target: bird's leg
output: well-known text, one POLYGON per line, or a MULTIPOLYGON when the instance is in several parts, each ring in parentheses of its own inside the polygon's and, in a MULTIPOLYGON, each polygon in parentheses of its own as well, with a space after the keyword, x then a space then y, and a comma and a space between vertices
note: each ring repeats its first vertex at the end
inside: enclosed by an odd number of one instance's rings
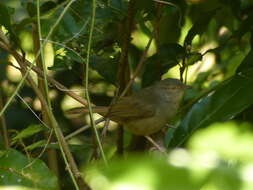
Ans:
POLYGON ((169 128, 176 129, 176 127, 172 125, 167 123, 166 125, 165 125, 167 129, 169 128))
POLYGON ((145 138, 155 147, 151 147, 150 150, 153 151, 155 149, 163 153, 167 154, 167 153, 166 149, 164 145, 161 146, 160 143, 158 143, 149 136, 145 136, 145 138))

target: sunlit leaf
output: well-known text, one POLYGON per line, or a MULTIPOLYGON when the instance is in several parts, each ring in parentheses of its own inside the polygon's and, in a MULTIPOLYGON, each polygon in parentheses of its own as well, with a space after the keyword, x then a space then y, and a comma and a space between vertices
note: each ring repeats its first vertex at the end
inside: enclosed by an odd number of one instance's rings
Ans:
POLYGON ((107 168, 103 165, 96 165, 89 169, 88 171, 87 179, 93 190, 99 190, 106 189, 111 190, 115 189, 117 190, 126 189, 137 190, 141 189, 146 190, 169 189, 184 190, 209 189, 206 187, 213 187, 213 189, 237 190, 242 181, 236 169, 225 163, 221 163, 215 165, 207 163, 204 159, 195 160, 186 150, 177 150, 168 155, 168 158, 157 156, 147 156, 142 155, 134 156, 128 155, 128 159, 122 159, 112 160, 107 168), (100 184, 96 182, 100 180, 100 184))
POLYGON ((90 184, 93 190, 112 189, 131 189, 136 190, 140 189, 147 190, 166 189, 170 189, 185 190, 185 186, 187 186, 187 190, 199 189, 200 185, 197 181, 197 183, 191 181, 187 168, 181 167, 176 167, 172 165, 168 164, 164 158, 157 159, 153 157, 135 156, 132 157, 129 155, 128 159, 119 159, 111 161, 109 167, 105 167, 102 165, 97 166, 97 168, 93 167, 89 172, 90 184), (99 178, 101 183, 95 183, 99 178))
POLYGON ((249 163, 253 161, 253 151, 248 151, 253 145, 252 137, 253 139, 253 134, 251 130, 252 126, 246 123, 238 124, 234 122, 226 122, 224 123, 217 123, 213 124, 207 128, 197 131, 190 140, 188 144, 190 151, 197 155, 198 154, 217 154, 213 156, 215 156, 225 160, 237 160, 235 164, 245 163, 249 163))

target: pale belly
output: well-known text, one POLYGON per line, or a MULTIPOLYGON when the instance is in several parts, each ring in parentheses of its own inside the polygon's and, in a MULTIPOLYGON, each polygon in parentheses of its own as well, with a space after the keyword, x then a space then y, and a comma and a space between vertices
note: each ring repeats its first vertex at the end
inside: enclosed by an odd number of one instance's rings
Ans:
POLYGON ((150 118, 141 119, 129 122, 126 122, 125 125, 124 125, 127 130, 136 135, 141 136, 146 136, 157 132, 162 129, 165 125, 167 121, 163 119, 160 119, 152 117, 150 118))

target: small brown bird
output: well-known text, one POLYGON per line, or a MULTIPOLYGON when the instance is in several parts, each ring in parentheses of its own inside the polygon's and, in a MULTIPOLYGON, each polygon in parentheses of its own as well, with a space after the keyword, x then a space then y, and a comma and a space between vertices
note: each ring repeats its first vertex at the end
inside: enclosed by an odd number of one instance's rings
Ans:
MULTIPOLYGON (((187 86, 177 79, 169 78, 160 81, 149 87, 143 89, 129 96, 120 98, 118 101, 109 108, 109 107, 98 106, 93 108, 93 112, 98 113, 110 119, 111 120, 123 125, 124 127, 132 133, 139 136, 145 136, 150 135, 157 132, 163 128, 176 114, 179 108, 180 103, 182 99, 187 86)), ((87 108, 74 108, 71 112, 81 112, 79 111, 88 112, 87 108)))

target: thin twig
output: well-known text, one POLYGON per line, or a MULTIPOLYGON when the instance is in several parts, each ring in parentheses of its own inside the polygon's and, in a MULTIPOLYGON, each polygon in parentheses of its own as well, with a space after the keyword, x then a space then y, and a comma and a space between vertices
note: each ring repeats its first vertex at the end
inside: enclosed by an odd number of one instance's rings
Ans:
POLYGON ((92 106, 91 105, 88 88, 89 78, 89 63, 90 55, 92 40, 93 33, 95 21, 96 9, 96 0, 92 0, 92 8, 91 23, 89 35, 87 51, 86 63, 85 72, 85 89, 86 87, 85 93, 88 105, 89 114, 91 122, 91 125, 93 129, 96 139, 101 155, 103 160, 105 164, 107 164, 107 160, 105 155, 104 152, 99 136, 93 116, 92 106))
POLYGON ((38 156, 34 159, 33 160, 33 161, 28 164, 24 167, 22 169, 28 168, 29 167, 34 163, 40 158, 41 158, 42 154, 43 155, 47 148, 50 142, 51 136, 52 138, 53 130, 51 130, 49 135, 48 138, 48 139, 44 147, 38 156))
POLYGON ((120 97, 121 97, 125 96, 129 89, 133 83, 136 77, 137 77, 141 70, 146 59, 148 50, 149 50, 151 44, 153 39, 153 36, 151 36, 149 40, 141 57, 139 62, 133 75, 130 80, 127 84, 124 90, 121 94, 120 97))
POLYGON ((39 121, 42 125, 49 129, 51 129, 45 122, 40 119, 40 118, 29 105, 19 94, 18 92, 17 96, 24 104, 31 112, 39 121))
MULTIPOLYGON (((86 125, 78 129, 72 133, 66 136, 65 139, 66 140, 68 140, 79 134, 84 131, 90 128, 92 126, 88 125, 86 125)), ((106 119, 102 118, 100 118, 94 121, 96 125, 104 121, 106 119)))
MULTIPOLYGON (((49 76, 47 76, 49 82, 53 85, 59 90, 66 93, 68 95, 77 101, 85 106, 87 106, 87 101, 73 92, 74 91, 70 90, 62 84, 61 83, 57 81, 53 78, 49 76)), ((39 76, 43 77, 43 72, 38 67, 34 66, 32 66, 32 70, 38 74, 39 76)), ((21 55, 16 52, 10 52, 15 58, 16 59, 21 59, 22 57, 21 55)), ((22 64, 28 67, 32 64, 32 63, 27 60, 25 60, 22 64)), ((15 67, 15 68, 19 69, 16 67, 15 67)))
MULTIPOLYGON (((49 89, 47 76, 47 72, 44 55, 44 50, 45 49, 41 49, 42 46, 42 41, 40 40, 42 37, 41 30, 40 15, 40 11, 39 2, 37 2, 37 22, 32 23, 32 31, 34 48, 34 53, 35 55, 41 50, 41 54, 36 61, 36 65, 43 71, 43 75, 42 79, 39 77, 37 78, 38 82, 38 86, 47 101, 48 106, 51 110, 52 109, 51 102, 49 96, 49 89)), ((49 167, 59 178, 59 171, 56 154, 56 150, 52 149, 48 149, 47 154, 47 158, 49 167)), ((42 120, 46 123, 51 126, 49 118, 44 110, 46 109, 42 106, 41 110, 42 114, 42 120)), ((47 137, 49 133, 45 132, 45 136, 47 137)), ((49 136, 49 140, 51 140, 50 138, 49 136)))

